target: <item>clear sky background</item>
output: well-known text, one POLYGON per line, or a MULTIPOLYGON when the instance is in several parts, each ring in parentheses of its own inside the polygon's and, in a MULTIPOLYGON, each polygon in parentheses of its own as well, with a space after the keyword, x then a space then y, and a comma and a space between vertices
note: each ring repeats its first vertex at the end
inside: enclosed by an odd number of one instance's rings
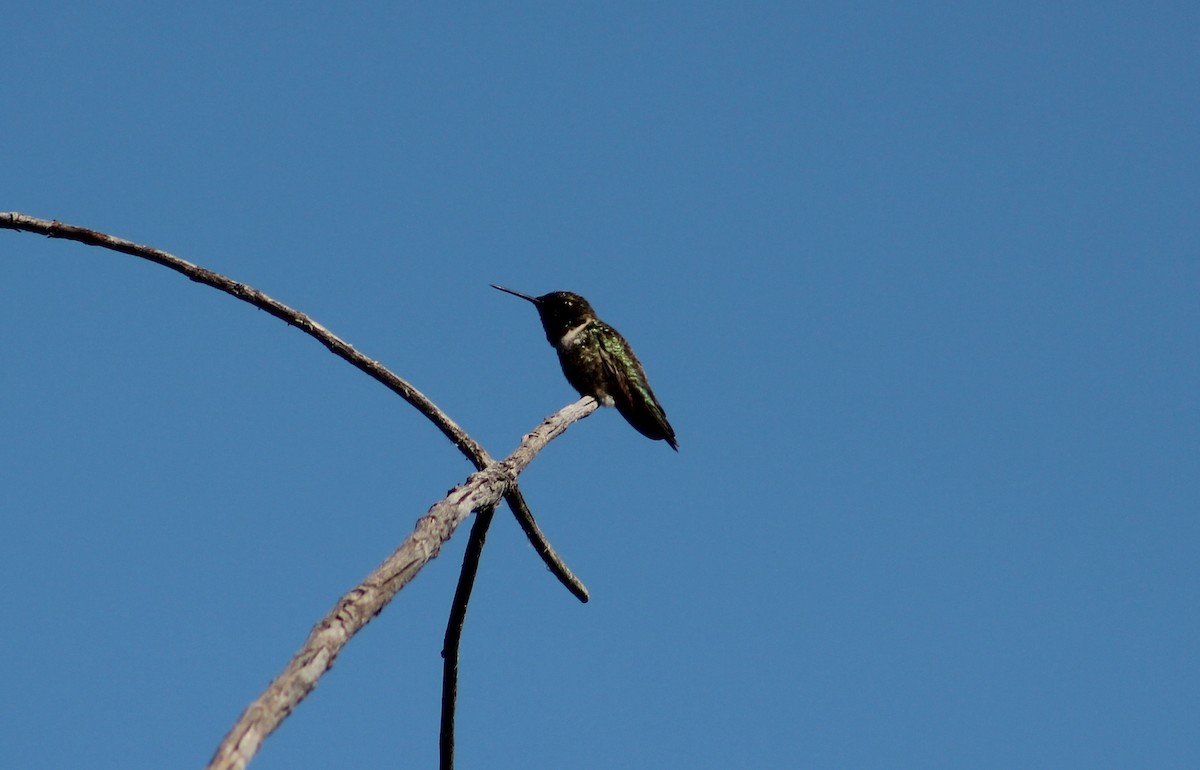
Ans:
MULTIPOLYGON (((496 517, 464 636, 459 727, 459 767, 1198 768, 1200 757, 1200 7, 1193 2, 506 4, 198 4, 11 3, 3 16, 0 208, 91 227, 158 247, 248 283, 310 315, 414 383, 498 457, 547 415, 574 400, 530 306, 487 287, 580 292, 634 344, 678 433, 681 452, 643 438, 607 409, 570 428, 521 477, 541 525, 594 595, 582 606, 549 576, 506 511, 496 517)), ((0 767, 196 768, 337 599, 376 566, 470 466, 422 416, 303 335, 263 313, 151 264, 95 248, 4 231, 0 249, 0 767)), ((358 638, 253 763, 255 769, 435 767, 442 635, 467 529, 358 638)))

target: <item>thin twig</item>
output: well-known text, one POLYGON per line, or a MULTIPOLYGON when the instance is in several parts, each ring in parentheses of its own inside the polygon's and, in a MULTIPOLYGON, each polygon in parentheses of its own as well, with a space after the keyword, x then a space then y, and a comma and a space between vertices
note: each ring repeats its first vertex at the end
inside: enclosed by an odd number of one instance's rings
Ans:
POLYGON ((243 770, 265 739, 315 686, 320 676, 328 670, 349 639, 378 614, 427 562, 436 557, 445 542, 472 511, 491 510, 537 453, 571 424, 591 414, 598 406, 594 399, 586 396, 549 417, 523 440, 519 447, 506 459, 476 472, 420 518, 413 533, 377 568, 360 585, 343 596, 319 623, 282 673, 246 709, 215 752, 207 770, 243 770))
POLYGON ((442 653, 443 661, 443 679, 439 747, 439 770, 454 770, 454 737, 460 643, 467 610, 484 545, 494 512, 494 507, 478 512, 465 550, 459 578, 446 628, 442 653))
MULTIPOLYGON (((378 362, 359 353, 354 348, 308 316, 285 305, 252 287, 196 265, 164 251, 93 230, 52 220, 39 219, 17 212, 0 212, 0 228, 35 233, 101 247, 151 261, 176 271, 194 281, 210 286, 249 303, 299 329, 315 339, 336 355, 396 393, 428 418, 480 470, 494 461, 483 448, 421 392, 378 362)), ((584 603, 588 600, 588 592, 581 582, 557 555, 538 527, 518 487, 513 486, 505 496, 517 520, 536 551, 556 578, 584 603)))
POLYGON ((505 497, 516 520, 526 535, 528 540, 554 575, 571 593, 583 603, 588 603, 589 593, 586 587, 554 551, 525 502, 520 488, 514 485, 505 497))

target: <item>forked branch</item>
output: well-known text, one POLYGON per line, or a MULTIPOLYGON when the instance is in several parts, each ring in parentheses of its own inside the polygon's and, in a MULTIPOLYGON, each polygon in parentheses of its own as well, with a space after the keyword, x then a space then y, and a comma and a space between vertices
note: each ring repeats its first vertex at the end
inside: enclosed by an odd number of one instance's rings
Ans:
POLYGON ((364 582, 343 597, 313 631, 285 669, 243 713, 218 748, 208 768, 244 768, 265 740, 313 688, 352 636, 381 611, 427 562, 434 558, 461 522, 473 511, 479 512, 449 623, 444 651, 446 677, 443 707, 442 756, 444 765, 453 758, 453 715, 457 676, 458 643, 480 552, 495 507, 503 495, 531 543, 554 575, 582 602, 589 598, 585 587, 563 563, 542 534, 517 485, 515 479, 537 452, 570 424, 597 409, 597 403, 588 396, 544 421, 506 460, 497 463, 452 420, 417 389, 373 359, 367 358, 319 323, 257 290, 163 251, 86 228, 9 212, 0 214, 0 229, 27 231, 101 247, 152 261, 258 307, 315 338, 333 353, 389 388, 432 421, 477 468, 476 472, 419 520, 413 533, 364 582))
POLYGON ((412 535, 356 588, 345 594, 319 623, 285 669, 244 712, 218 748, 207 770, 242 770, 258 750, 264 740, 315 686, 318 679, 327 671, 350 638, 380 612, 428 561, 436 557, 441 547, 471 512, 493 509, 507 490, 515 486, 517 476, 546 444, 573 423, 594 412, 598 405, 592 397, 585 397, 548 418, 531 433, 510 456, 475 473, 436 504, 418 522, 412 535))
MULTIPOLYGON (((0 212, 0 228, 35 233, 101 247, 154 262, 180 273, 192 280, 210 286, 249 303, 299 329, 315 339, 336 355, 392 390, 429 419, 480 470, 494 462, 487 452, 419 390, 378 362, 363 355, 343 340, 305 314, 291 308, 250 286, 189 262, 167 252, 97 231, 52 220, 40 219, 16 212, 0 212)), ((588 591, 554 551, 539 528, 518 487, 512 486, 506 493, 505 498, 526 535, 551 572, 581 601, 588 601, 588 591)))

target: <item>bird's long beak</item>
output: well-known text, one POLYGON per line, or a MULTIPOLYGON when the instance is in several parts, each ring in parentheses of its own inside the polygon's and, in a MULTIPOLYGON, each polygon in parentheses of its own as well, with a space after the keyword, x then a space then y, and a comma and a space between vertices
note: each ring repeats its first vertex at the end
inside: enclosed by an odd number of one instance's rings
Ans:
POLYGON ((497 285, 491 284, 492 287, 496 289, 524 299, 536 305, 540 305, 540 301, 538 298, 497 285))

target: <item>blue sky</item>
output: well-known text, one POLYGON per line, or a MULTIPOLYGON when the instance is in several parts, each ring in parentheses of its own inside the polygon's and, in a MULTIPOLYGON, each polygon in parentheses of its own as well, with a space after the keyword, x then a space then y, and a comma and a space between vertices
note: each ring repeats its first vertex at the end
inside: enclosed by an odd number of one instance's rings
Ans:
MULTIPOLYGON (((91 227, 161 248, 247 283, 305 312, 418 386, 496 456, 573 398, 530 307, 487 286, 583 293, 635 346, 680 438, 680 454, 638 435, 610 409, 589 417, 551 445, 521 478, 541 526, 593 593, 581 606, 550 578, 506 512, 496 517, 464 636, 459 727, 459 767, 1192 768, 1200 765, 1200 523, 1200 52, 1194 3, 474 4, 470 6, 46 3, 9 7, 0 37, 5 93, 0 208, 91 227)), ((71 243, 0 231, 0 582, 0 767, 201 767, 244 705, 281 669, 317 619, 393 549, 427 507, 471 470, 452 447, 407 405, 275 319, 149 263, 71 243)), ((359 637, 254 762, 253 768, 434 767, 442 633, 466 530, 359 637)))

